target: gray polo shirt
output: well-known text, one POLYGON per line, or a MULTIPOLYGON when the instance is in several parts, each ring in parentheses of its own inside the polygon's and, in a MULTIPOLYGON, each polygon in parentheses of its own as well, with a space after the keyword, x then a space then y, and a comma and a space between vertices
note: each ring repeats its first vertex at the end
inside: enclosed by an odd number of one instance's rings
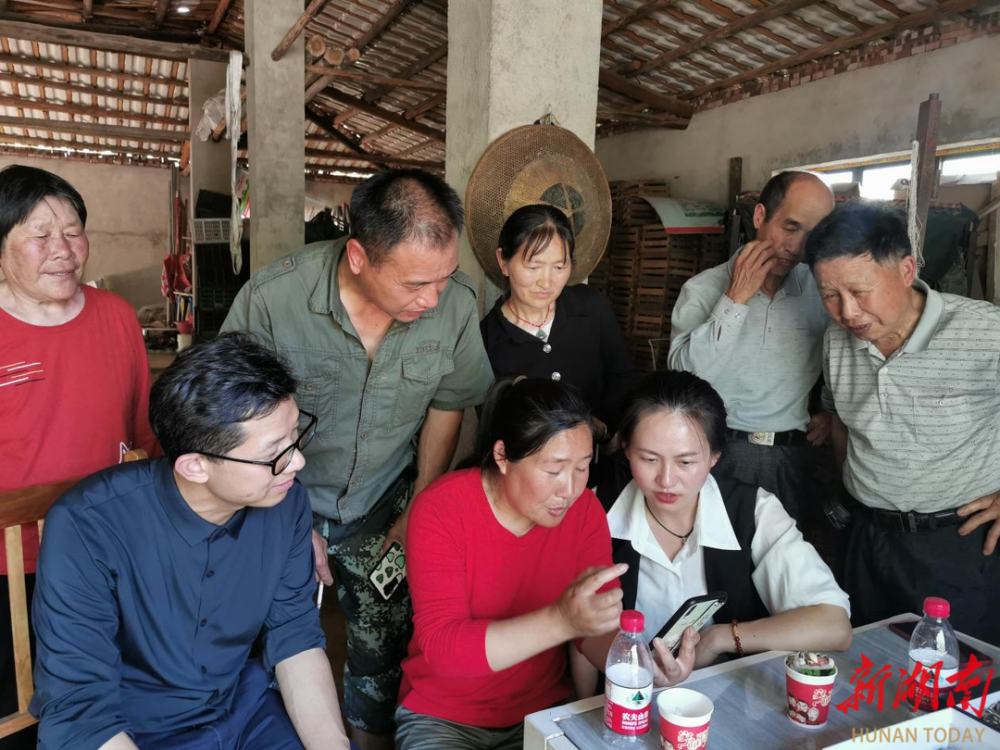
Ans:
POLYGON ((238 294, 222 329, 254 332, 288 361, 298 382, 298 407, 319 417, 316 436, 304 453, 308 463, 298 475, 307 488, 315 513, 345 524, 364 517, 414 458, 416 438, 429 407, 455 411, 479 404, 493 378, 480 333, 475 291, 467 276, 456 271, 439 297, 438 305, 413 322, 392 322, 371 362, 340 297, 337 275, 339 261, 347 239, 312 244, 257 271, 238 294))
POLYGON ((672 315, 672 330, 668 363, 671 368, 689 371, 710 382, 722 397, 727 407, 729 428, 738 430, 775 432, 804 429, 809 420, 808 398, 821 373, 821 350, 824 332, 829 322, 809 268, 802 263, 794 267, 772 300, 760 291, 744 305, 738 305, 725 295, 732 278, 735 256, 729 262, 700 273, 684 284, 672 315))
POLYGON ((1000 489, 1000 308, 988 303, 933 291, 919 279, 913 286, 928 297, 917 327, 903 346, 886 359, 873 343, 862 341, 846 330, 832 325, 824 338, 824 407, 837 413, 848 429, 847 457, 844 468, 844 484, 854 497, 870 507, 926 513, 948 510, 1000 489))

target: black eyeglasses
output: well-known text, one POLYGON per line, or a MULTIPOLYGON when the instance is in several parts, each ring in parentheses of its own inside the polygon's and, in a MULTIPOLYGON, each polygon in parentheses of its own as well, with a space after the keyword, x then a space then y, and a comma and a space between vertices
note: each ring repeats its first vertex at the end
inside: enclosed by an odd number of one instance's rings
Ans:
POLYGON ((315 436, 318 419, 316 415, 300 410, 300 425, 304 417, 308 420, 304 428, 300 429, 298 438, 273 459, 269 461, 254 460, 244 459, 198 451, 191 451, 207 457, 254 465, 269 466, 273 475, 278 476, 285 471, 293 458, 295 450, 303 451, 315 436))

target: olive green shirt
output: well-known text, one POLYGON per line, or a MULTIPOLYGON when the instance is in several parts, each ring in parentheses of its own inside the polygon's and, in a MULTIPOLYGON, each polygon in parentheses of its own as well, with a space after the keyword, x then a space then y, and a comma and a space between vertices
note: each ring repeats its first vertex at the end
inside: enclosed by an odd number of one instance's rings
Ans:
POLYGON ((318 415, 317 435, 305 451, 306 465, 298 475, 309 491, 314 512, 343 524, 363 518, 406 467, 413 463, 419 431, 429 407, 455 411, 480 404, 493 377, 480 334, 476 294, 469 279, 459 271, 452 275, 436 306, 411 323, 393 321, 371 362, 340 297, 336 273, 347 239, 311 244, 257 271, 239 293, 223 325, 222 331, 242 330, 256 334, 287 360, 298 382, 297 403, 302 410, 318 415))

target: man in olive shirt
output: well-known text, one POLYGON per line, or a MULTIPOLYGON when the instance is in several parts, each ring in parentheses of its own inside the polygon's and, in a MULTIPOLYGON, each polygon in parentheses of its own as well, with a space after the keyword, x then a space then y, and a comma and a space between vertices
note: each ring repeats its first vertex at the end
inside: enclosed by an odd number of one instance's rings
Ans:
POLYGON ((222 329, 254 332, 286 358, 299 382, 298 407, 319 417, 317 435, 307 450, 308 464, 299 477, 309 490, 316 521, 317 570, 324 584, 333 584, 326 554, 333 556, 341 606, 348 620, 348 655, 344 678, 344 715, 361 748, 392 748, 393 716, 410 627, 410 600, 404 586, 385 601, 367 578, 392 540, 403 544, 410 498, 447 470, 455 452, 464 409, 480 403, 492 377, 479 329, 476 296, 470 281, 458 271, 458 240, 465 219, 459 197, 441 178, 420 170, 393 170, 375 176, 357 187, 351 201, 352 237, 310 245, 257 271, 238 296, 222 329))

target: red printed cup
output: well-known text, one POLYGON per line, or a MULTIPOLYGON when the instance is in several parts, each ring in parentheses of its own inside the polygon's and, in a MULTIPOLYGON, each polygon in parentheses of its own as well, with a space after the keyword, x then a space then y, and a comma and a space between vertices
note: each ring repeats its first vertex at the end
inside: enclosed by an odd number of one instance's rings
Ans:
POLYGON ((793 723, 806 727, 819 727, 825 724, 828 717, 837 671, 835 665, 833 674, 820 677, 800 674, 786 664, 787 703, 786 707, 786 715, 793 723))
POLYGON ((707 744, 710 720, 714 709, 714 703, 706 696, 693 690, 682 688, 672 688, 662 691, 657 698, 662 750, 702 750, 707 744))

